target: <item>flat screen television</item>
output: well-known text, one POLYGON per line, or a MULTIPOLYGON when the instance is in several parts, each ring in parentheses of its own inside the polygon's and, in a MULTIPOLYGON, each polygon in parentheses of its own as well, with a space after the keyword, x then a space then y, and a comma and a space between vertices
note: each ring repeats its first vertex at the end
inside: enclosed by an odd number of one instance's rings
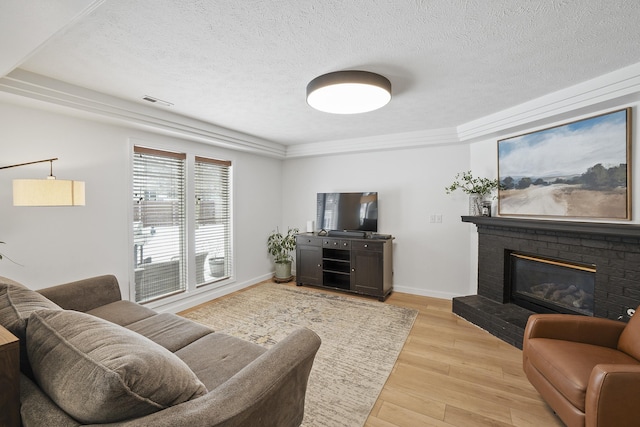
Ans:
POLYGON ((377 232, 378 208, 378 196, 377 192, 350 192, 348 193, 317 193, 317 210, 316 225, 318 229, 329 231, 333 230, 350 231, 360 231, 377 232))

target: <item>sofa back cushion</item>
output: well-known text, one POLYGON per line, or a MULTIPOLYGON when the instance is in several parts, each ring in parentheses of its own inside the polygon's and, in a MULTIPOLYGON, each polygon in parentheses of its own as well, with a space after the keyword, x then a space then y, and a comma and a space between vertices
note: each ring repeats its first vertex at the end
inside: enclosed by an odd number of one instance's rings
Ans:
POLYGON ((21 340, 21 342, 24 342, 27 321, 31 313, 38 310, 47 309, 61 309, 60 307, 35 291, 31 290, 20 284, 12 280, 0 276, 0 324, 21 340))
POLYGON ((75 419, 86 424, 115 422, 146 415, 206 394, 206 388, 184 362, 167 350, 144 337, 123 327, 81 312, 44 310, 32 313, 27 326, 27 350, 36 380, 45 393, 61 408, 75 419))
POLYGON ((19 339, 20 353, 20 371, 30 378, 33 378, 31 369, 27 354, 25 342, 26 324, 31 313, 37 310, 48 309, 61 309, 60 307, 37 292, 33 291, 14 281, 0 276, 0 324, 13 334, 19 339))
MULTIPOLYGON (((632 316, 619 338, 618 345, 618 349, 640 361, 640 311, 639 314, 632 316)), ((639 306, 637 310, 640 310, 639 306)))

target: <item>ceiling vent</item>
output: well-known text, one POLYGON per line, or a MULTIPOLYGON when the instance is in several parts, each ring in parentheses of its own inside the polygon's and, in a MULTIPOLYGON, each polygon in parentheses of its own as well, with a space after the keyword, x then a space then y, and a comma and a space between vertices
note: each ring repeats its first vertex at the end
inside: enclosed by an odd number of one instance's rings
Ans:
POLYGON ((149 102, 158 104, 169 107, 173 105, 175 104, 165 101, 161 100, 157 98, 151 96, 145 95, 142 99, 149 102))

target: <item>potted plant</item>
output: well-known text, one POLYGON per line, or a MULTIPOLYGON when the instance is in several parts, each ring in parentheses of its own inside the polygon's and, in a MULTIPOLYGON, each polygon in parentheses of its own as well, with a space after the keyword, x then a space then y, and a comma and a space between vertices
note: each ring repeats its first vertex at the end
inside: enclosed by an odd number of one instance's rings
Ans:
POLYGON ((445 188, 447 195, 459 189, 470 196, 470 215, 480 215, 482 211, 482 202, 486 200, 491 193, 501 187, 498 179, 492 179, 481 177, 474 177, 471 171, 460 172, 456 174, 454 181, 451 185, 445 188))
POLYGON ((299 232, 298 228, 289 228, 286 234, 280 233, 278 229, 272 232, 267 241, 268 253, 274 257, 275 267, 275 279, 289 279, 291 276, 291 263, 293 258, 289 253, 295 249, 295 235, 299 232))

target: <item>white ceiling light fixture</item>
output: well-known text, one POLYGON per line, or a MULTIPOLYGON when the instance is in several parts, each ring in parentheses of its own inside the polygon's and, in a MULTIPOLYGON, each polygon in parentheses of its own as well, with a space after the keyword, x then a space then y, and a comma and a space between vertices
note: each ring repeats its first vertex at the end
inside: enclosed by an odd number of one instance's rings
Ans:
POLYGON ((368 112, 381 108, 391 100, 391 82, 383 76, 372 72, 353 70, 347 70, 325 74, 315 78, 307 86, 307 103, 313 108, 324 112, 336 114, 352 114, 368 112))

